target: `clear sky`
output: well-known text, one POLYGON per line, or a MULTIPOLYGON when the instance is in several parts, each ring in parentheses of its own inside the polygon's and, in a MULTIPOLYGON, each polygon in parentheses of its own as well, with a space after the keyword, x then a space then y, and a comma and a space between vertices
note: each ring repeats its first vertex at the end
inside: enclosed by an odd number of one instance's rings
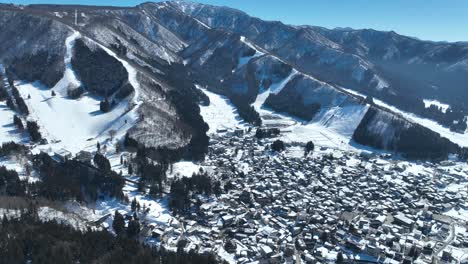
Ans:
MULTIPOLYGON (((216 5, 223 5, 242 10, 253 16, 268 20, 279 20, 289 24, 300 25, 304 24, 322 26, 329 28, 339 27, 370 28, 381 30, 393 30, 401 34, 417 37, 425 40, 448 41, 468 41, 468 0, 198 0, 198 2, 216 5)), ((59 4, 115 5, 124 6, 133 6, 146 1, 130 0, 46 0, 0 0, 0 3, 13 2, 19 4, 50 3, 59 4)))

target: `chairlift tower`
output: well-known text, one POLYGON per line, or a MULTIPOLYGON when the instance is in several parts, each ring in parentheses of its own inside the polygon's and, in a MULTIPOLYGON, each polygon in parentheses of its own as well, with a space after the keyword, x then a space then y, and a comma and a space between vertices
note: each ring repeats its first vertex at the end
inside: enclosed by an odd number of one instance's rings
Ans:
POLYGON ((74 25, 77 26, 77 9, 75 9, 75 14, 74 25))

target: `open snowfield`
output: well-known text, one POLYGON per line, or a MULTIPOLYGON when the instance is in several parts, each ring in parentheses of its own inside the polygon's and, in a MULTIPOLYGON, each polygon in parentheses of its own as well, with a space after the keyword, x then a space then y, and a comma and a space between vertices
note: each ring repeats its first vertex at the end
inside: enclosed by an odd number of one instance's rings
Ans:
POLYGON ((53 148, 64 148, 75 153, 85 148, 89 145, 95 145, 94 139, 100 136, 109 137, 106 132, 111 128, 125 128, 130 126, 125 124, 125 119, 130 119, 126 114, 128 101, 124 101, 120 103, 111 111, 107 113, 102 113, 99 109, 99 104, 100 100, 89 95, 85 95, 76 100, 70 99, 62 95, 51 96, 51 90, 37 83, 18 83, 17 86, 23 98, 32 97, 25 100, 31 113, 30 118, 37 121, 40 126, 40 131, 47 139, 53 143, 53 148))
POLYGON ((205 122, 209 125, 209 129, 208 134, 214 134, 219 129, 235 129, 236 127, 243 128, 249 126, 242 119, 239 115, 237 109, 235 108, 227 97, 211 92, 206 89, 204 89, 197 85, 196 87, 200 89, 208 96, 210 100, 210 104, 207 106, 200 105, 200 112, 205 122))
POLYGON ((174 177, 178 178, 187 177, 191 177, 194 173, 198 173, 202 167, 198 165, 191 161, 180 161, 173 164, 172 165, 172 173, 170 169, 169 169, 167 174, 169 178, 174 177))

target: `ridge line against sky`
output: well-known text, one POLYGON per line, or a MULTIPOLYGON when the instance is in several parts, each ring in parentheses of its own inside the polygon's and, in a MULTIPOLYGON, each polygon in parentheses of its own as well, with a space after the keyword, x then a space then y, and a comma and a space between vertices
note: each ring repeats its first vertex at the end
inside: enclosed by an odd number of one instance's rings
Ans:
MULTIPOLYGON (((276 20, 287 24, 320 26, 325 28, 348 27, 355 29, 371 28, 377 30, 394 31, 400 34, 414 37, 424 40, 453 42, 458 41, 468 41, 468 35, 464 29, 468 28, 468 1, 460 0, 443 1, 439 0, 395 0, 391 1, 357 0, 263 0, 199 0, 194 2, 220 6, 226 6, 243 11, 252 16, 267 20, 276 20)), ((117 6, 134 6, 147 1, 137 0, 124 0, 118 1, 104 0, 0 0, 0 3, 31 4, 71 4, 117 6)))

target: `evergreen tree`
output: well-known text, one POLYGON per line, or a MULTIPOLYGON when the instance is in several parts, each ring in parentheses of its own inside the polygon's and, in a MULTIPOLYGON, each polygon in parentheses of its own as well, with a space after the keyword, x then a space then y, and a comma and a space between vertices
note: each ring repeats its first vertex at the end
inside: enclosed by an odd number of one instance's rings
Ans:
POLYGON ((127 229, 127 233, 128 237, 133 238, 137 236, 140 232, 140 222, 139 224, 138 220, 133 219, 129 221, 127 229))
POLYGON ((101 154, 98 152, 97 152, 94 157, 93 160, 96 166, 100 169, 107 172, 111 170, 111 166, 109 160, 101 154))
POLYGON ((141 177, 138 182, 137 185, 137 190, 142 193, 145 193, 146 191, 146 187, 145 182, 142 177, 141 177))
POLYGON ((218 196, 222 194, 221 182, 220 181, 217 181, 214 183, 213 192, 216 196, 218 196))
POLYGON ((42 136, 40 132, 39 131, 39 127, 36 122, 32 121, 27 121, 27 128, 28 132, 31 137, 32 141, 34 141, 36 142, 42 139, 42 136))
POLYGON ((16 115, 14 115, 13 120, 14 123, 19 130, 23 130, 24 128, 24 126, 22 120, 16 115))
POLYGON ((279 140, 276 140, 272 143, 271 148, 272 150, 277 152, 281 152, 281 151, 285 150, 285 146, 283 141, 279 140))
POLYGON ((106 98, 105 100, 100 102, 100 110, 105 113, 110 111, 110 108, 111 106, 108 100, 106 98))
POLYGON ((340 250, 340 252, 338 252, 337 257, 337 261, 335 262, 340 263, 344 263, 344 259, 343 254, 340 250))
POLYGON ((305 153, 306 155, 313 151, 315 147, 313 142, 312 141, 308 141, 306 144, 305 149, 305 153))
POLYGON ((131 203, 131 209, 134 213, 136 211, 137 203, 136 198, 134 198, 131 203))
POLYGON ((116 234, 120 235, 125 229, 125 221, 123 216, 116 210, 115 213, 112 226, 116 234))
POLYGON ((8 219, 5 213, 3 214, 2 223, 2 227, 6 227, 8 224, 8 219))
POLYGON ((133 175, 133 167, 131 163, 129 163, 128 169, 128 173, 129 175, 133 175))

